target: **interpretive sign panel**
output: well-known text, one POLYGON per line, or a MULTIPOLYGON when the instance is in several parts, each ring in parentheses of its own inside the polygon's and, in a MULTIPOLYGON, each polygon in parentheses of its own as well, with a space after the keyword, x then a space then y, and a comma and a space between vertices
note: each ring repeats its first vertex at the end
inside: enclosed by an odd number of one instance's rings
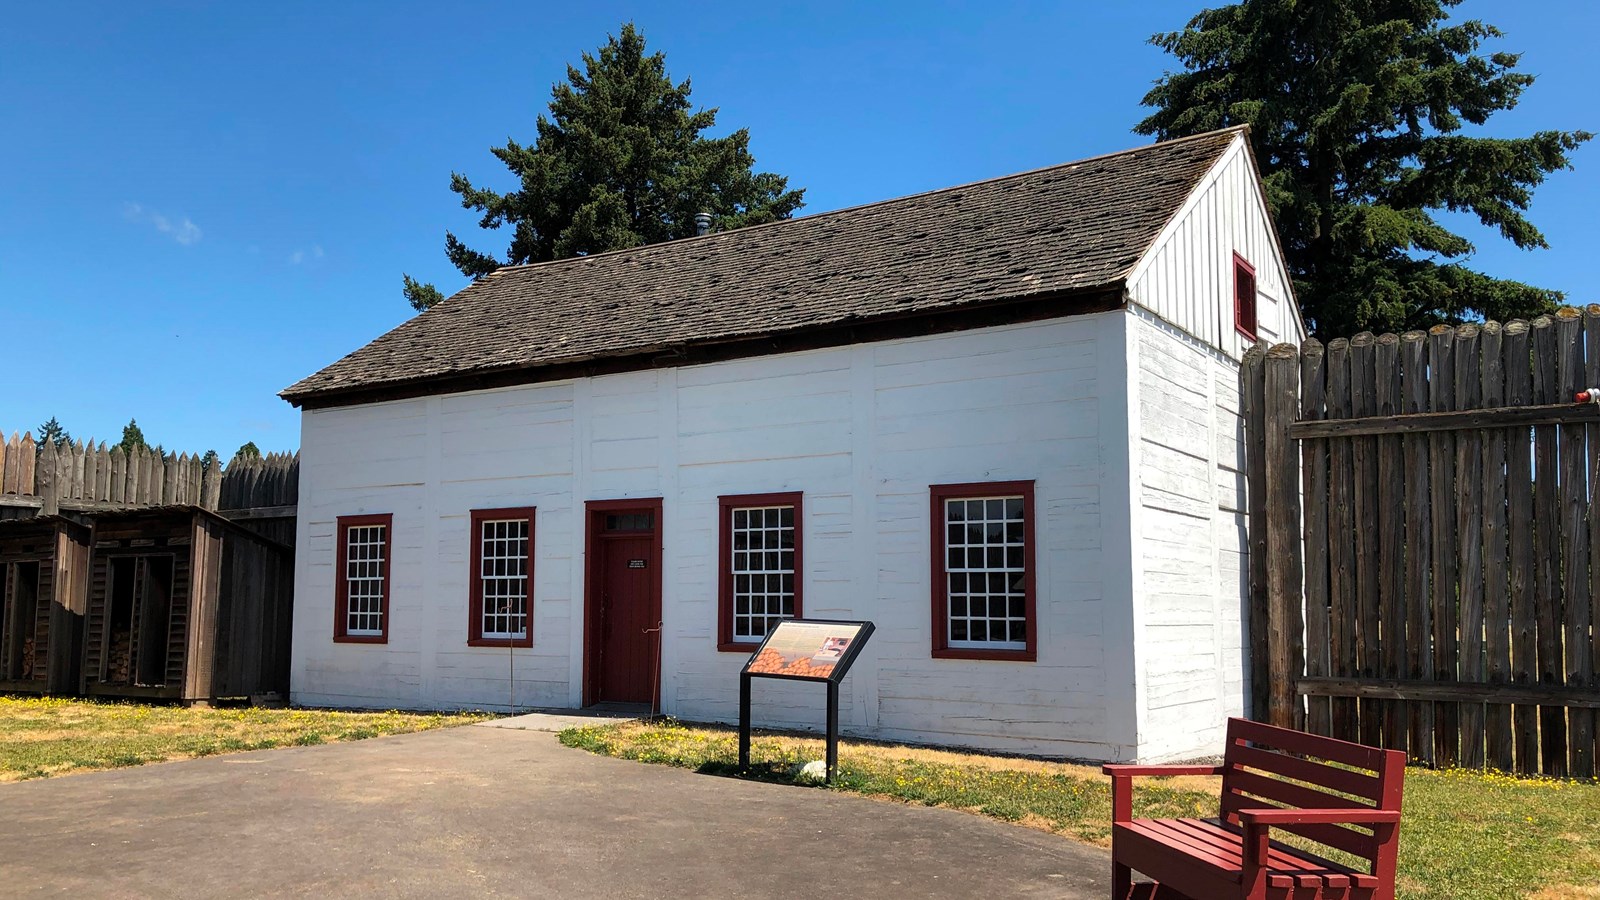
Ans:
POLYGON ((751 681, 755 677, 816 681, 826 684, 826 777, 830 783, 837 768, 839 701, 840 683, 874 630, 873 623, 865 621, 817 620, 791 619, 780 622, 767 636, 740 673, 740 769, 748 771, 751 735, 751 681))
POLYGON ((784 620, 773 629, 744 668, 744 673, 756 676, 838 681, 843 678, 872 628, 871 622, 857 622, 813 620, 784 620))

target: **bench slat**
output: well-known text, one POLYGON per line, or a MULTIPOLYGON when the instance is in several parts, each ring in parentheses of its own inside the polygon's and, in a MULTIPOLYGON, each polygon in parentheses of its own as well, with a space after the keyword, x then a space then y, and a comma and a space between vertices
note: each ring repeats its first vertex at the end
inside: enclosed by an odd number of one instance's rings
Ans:
POLYGON ((1237 741, 1248 741, 1255 744, 1273 747, 1283 751, 1315 757, 1333 762, 1359 767, 1374 772, 1383 772, 1387 751, 1351 742, 1279 728, 1233 717, 1228 723, 1228 740, 1230 745, 1237 741))
MULTIPOLYGON (((1345 826, 1316 823, 1296 823, 1272 826, 1273 830, 1287 831, 1316 842, 1371 861, 1375 853, 1376 841, 1374 836, 1361 833, 1345 826)), ((1232 794, 1225 796, 1223 805, 1230 824, 1237 824, 1237 819, 1233 814, 1237 808, 1289 808, 1278 804, 1272 804, 1232 794)))
POLYGON ((1223 777, 1223 792, 1234 791, 1256 795, 1282 805, 1303 809, 1343 809, 1366 810, 1374 809, 1373 804, 1294 783, 1257 774, 1240 769, 1230 769, 1223 777))
MULTIPOLYGON (((1169 840, 1199 851, 1222 868, 1242 875, 1244 863, 1242 839, 1229 834, 1197 827, 1201 820, 1154 820, 1150 823, 1153 831, 1159 831, 1169 840)), ((1318 876, 1298 871, 1306 868, 1269 847, 1268 860, 1269 882, 1280 887, 1318 887, 1324 882, 1318 876)), ((1337 875, 1340 887, 1348 887, 1348 879, 1337 875)))
POLYGON ((1306 782, 1364 798, 1375 804, 1382 798, 1382 785, 1378 778, 1361 772, 1338 768, 1311 760, 1240 744, 1229 744, 1225 767, 1242 766, 1306 782))
MULTIPOLYGON (((1187 819, 1145 820, 1118 824, 1118 828, 1126 828, 1147 838, 1156 845, 1176 849, 1192 860, 1224 872, 1233 881, 1239 881, 1244 864, 1242 834, 1235 828, 1209 820, 1187 819)), ((1370 889, 1377 886, 1377 878, 1278 842, 1272 842, 1269 849, 1268 863, 1270 883, 1277 887, 1324 888, 1344 890, 1349 888, 1370 889)))

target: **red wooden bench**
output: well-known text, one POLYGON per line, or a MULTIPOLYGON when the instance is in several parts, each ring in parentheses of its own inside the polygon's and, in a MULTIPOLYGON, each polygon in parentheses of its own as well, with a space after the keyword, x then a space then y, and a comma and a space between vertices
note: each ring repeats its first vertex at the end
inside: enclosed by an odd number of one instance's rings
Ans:
POLYGON ((1233 718, 1228 721, 1224 763, 1220 766, 1162 766, 1108 765, 1102 770, 1112 778, 1113 827, 1113 898, 1191 898, 1195 900, 1245 898, 1393 900, 1405 754, 1233 718), (1132 780, 1133 776, 1222 775, 1219 819, 1132 819, 1132 780), (1364 872, 1270 839, 1269 830, 1276 828, 1365 860, 1369 869, 1364 872), (1132 870, 1152 878, 1154 883, 1133 884, 1132 870))

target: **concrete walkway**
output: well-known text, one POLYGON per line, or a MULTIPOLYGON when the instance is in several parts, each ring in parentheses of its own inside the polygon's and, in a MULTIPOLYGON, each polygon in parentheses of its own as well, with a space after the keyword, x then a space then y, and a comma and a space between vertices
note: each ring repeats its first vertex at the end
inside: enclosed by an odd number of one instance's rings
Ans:
POLYGON ((342 744, 238 754, 0 786, 0 892, 7 896, 142 897, 317 896, 472 897, 485 895, 589 898, 726 897, 1105 897, 1108 855, 1056 837, 958 812, 900 805, 816 790, 751 783, 602 757, 562 747, 549 732, 556 722, 531 718, 518 727, 471 726, 342 744))

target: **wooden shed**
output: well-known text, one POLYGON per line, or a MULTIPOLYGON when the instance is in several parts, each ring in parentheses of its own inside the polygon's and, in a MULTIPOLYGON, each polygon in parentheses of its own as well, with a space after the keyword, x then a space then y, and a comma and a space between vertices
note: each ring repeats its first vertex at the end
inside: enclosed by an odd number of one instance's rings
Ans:
POLYGON ((289 548, 241 528, 214 513, 191 505, 109 511, 95 515, 87 608, 82 691, 85 695, 176 700, 188 702, 287 693, 292 589, 293 553, 289 548))
POLYGON ((0 691, 40 694, 72 694, 78 689, 82 642, 82 626, 86 605, 90 528, 58 515, 20 519, 0 520, 0 691))

